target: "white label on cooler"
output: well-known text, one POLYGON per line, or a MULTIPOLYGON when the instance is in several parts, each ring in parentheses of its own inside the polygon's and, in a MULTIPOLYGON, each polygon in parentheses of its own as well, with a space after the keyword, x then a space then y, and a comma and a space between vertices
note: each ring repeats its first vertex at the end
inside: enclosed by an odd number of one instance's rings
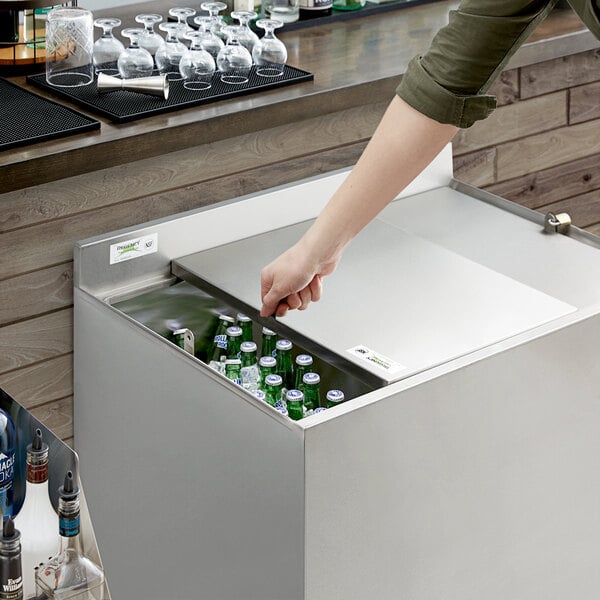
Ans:
POLYGON ((358 345, 347 350, 348 352, 362 360, 368 361, 370 363, 375 365, 389 373, 394 373, 406 369, 407 367, 362 345, 358 345))
POLYGON ((158 251, 158 234, 154 233, 145 236, 117 243, 110 246, 110 265, 154 253, 158 251))

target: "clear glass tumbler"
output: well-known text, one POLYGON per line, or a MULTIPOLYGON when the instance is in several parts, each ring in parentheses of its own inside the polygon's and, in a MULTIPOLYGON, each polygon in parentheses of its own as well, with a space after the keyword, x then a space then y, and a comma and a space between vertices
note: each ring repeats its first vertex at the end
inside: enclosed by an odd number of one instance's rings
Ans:
POLYGON ((51 85, 59 87, 76 87, 90 84, 94 79, 93 51, 94 43, 92 11, 82 8, 66 8, 60 7, 52 10, 47 14, 46 29, 46 80, 51 85))
POLYGON ((297 21, 299 17, 299 5, 298 0, 264 0, 263 4, 265 15, 273 19, 276 19, 284 23, 288 23, 297 21))

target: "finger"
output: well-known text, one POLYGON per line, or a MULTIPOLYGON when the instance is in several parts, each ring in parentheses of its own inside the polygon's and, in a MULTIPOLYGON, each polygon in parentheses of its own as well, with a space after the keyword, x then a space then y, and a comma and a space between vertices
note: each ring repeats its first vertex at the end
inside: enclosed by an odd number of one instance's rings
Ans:
POLYGON ((301 304, 298 308, 298 310, 305 310, 309 305, 311 301, 312 295, 310 286, 307 286, 298 292, 301 300, 301 304))
POLYGON ((294 294, 289 294, 285 299, 286 302, 289 308, 290 309, 294 310, 299 308, 302 304, 302 300, 299 294, 297 293, 292 293, 294 294))
POLYGON ((322 279, 320 275, 316 275, 310 283, 309 286, 311 293, 311 301, 316 302, 320 300, 322 293, 322 279))
POLYGON ((284 301, 283 301, 278 304, 275 314, 278 317, 284 317, 287 313, 289 309, 289 308, 288 304, 284 301))

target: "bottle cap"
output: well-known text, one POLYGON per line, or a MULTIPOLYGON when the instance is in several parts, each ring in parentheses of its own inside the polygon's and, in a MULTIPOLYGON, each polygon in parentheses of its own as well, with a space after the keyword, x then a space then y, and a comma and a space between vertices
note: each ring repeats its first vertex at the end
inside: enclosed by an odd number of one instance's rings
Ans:
POLYGON ((79 490, 74 479, 74 475, 72 471, 68 470, 66 474, 64 481, 63 486, 60 486, 58 491, 61 499, 68 501, 76 499, 79 493, 79 490))
POLYGON ((266 393, 261 390, 255 390, 254 392, 253 390, 253 395, 260 400, 264 401, 266 398, 266 393))
POLYGON ((223 314, 219 316, 219 318, 220 320, 232 323, 235 323, 235 321, 232 317, 223 314))
POLYGON ((259 365, 263 367, 275 367, 276 365, 276 360, 274 357, 270 356, 262 356, 259 361, 259 365))
POLYGON ((281 386, 283 382, 282 377, 276 374, 269 374, 265 379, 265 383, 266 385, 275 386, 281 386))
POLYGON ((327 410, 326 407, 318 407, 314 409, 313 414, 317 414, 323 412, 327 410))
POLYGON ((14 522, 11 516, 8 516, 4 521, 2 530, 2 534, 0 538, 0 542, 9 542, 13 543, 19 540, 21 536, 19 530, 15 529, 14 522))
POLYGON ((292 349, 292 344, 290 340, 281 339, 276 342, 276 349, 278 350, 282 350, 286 351, 292 349))
POLYGON ((43 441, 41 428, 35 428, 33 439, 26 449, 26 460, 29 465, 42 467, 42 466, 47 465, 49 449, 48 445, 43 441))
POLYGON ((248 341, 246 342, 242 342, 240 346, 241 353, 242 352, 256 352, 257 348, 257 347, 256 343, 248 341))
POLYGON ((287 391, 286 396, 286 400, 292 402, 294 402, 303 401, 304 397, 304 395, 301 390, 292 389, 287 391))
POLYGON ((234 365, 236 364, 241 365, 241 360, 236 358, 234 359, 226 359, 225 361, 225 365, 234 365))
POLYGON ((304 374, 303 379, 303 384, 309 384, 307 385, 320 383, 320 377, 317 373, 311 372, 304 374))
POLYGON ((301 354, 296 357, 296 364, 300 365, 301 366, 308 366, 313 364, 313 360, 312 356, 305 354, 301 354))
POLYGON ((345 400, 345 396, 343 392, 339 390, 329 390, 326 395, 327 402, 328 401, 334 403, 339 403, 344 401, 345 400))
POLYGON ((268 328, 267 327, 263 327, 262 332, 263 335, 272 336, 276 335, 276 333, 268 328))
POLYGON ((237 321, 240 322, 250 322, 251 320, 247 315, 240 313, 238 313, 237 316, 237 321))
POLYGON ((229 337, 236 337, 241 336, 243 332, 241 328, 237 326, 232 326, 227 328, 226 333, 229 337))

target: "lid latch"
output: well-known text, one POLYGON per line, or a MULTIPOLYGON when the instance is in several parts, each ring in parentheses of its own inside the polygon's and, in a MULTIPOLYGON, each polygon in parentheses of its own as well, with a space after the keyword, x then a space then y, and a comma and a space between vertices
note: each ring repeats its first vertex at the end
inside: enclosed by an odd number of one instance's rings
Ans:
POLYGON ((556 233, 567 234, 569 231, 571 223, 571 216, 567 213, 563 213, 555 214, 550 212, 545 215, 544 222, 544 230, 549 233, 556 233))

